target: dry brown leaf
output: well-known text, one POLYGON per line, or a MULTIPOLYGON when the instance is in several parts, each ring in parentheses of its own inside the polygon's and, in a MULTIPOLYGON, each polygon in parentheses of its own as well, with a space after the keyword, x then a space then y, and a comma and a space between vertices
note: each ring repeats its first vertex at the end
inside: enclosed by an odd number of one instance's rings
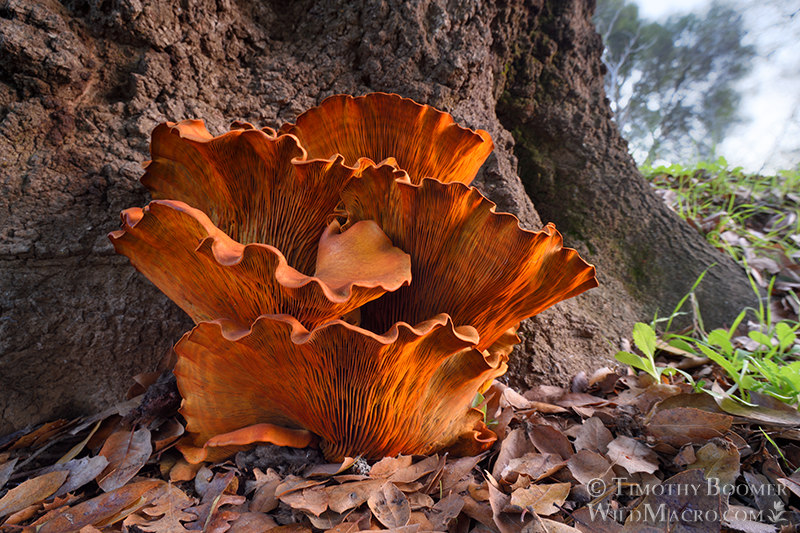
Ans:
POLYGON ((678 407, 678 408, 660 410, 655 413, 645 425, 646 431, 658 441, 668 444, 677 448, 689 443, 703 443, 715 437, 721 437, 730 427, 733 420, 731 416, 713 413, 693 408, 678 407))
POLYGON ((193 530, 212 531, 220 525, 227 526, 227 522, 237 519, 239 514, 221 510, 224 505, 240 505, 247 499, 241 496, 225 494, 225 490, 236 481, 235 471, 219 472, 208 486, 202 497, 201 505, 184 509, 188 513, 194 513, 198 519, 185 525, 186 529, 193 530))
POLYGON ((489 527, 491 531, 495 531, 496 527, 494 522, 492 510, 489 503, 479 502, 468 496, 462 496, 464 503, 463 511, 466 515, 487 527, 489 527))
POLYGON ((518 458, 512 459, 501 474, 503 480, 510 482, 514 481, 516 477, 510 474, 516 474, 519 476, 526 476, 534 481, 536 481, 552 475, 563 467, 567 463, 559 455, 553 454, 542 454, 534 452, 530 452, 518 458))
POLYGON ((650 490, 637 507, 632 510, 625 523, 624 532, 637 532, 653 530, 662 531, 720 531, 720 518, 724 511, 724 503, 721 498, 721 492, 709 491, 702 471, 695 469, 680 473, 664 481, 660 490, 650 490))
MULTIPOLYGON (((252 487, 255 491, 251 500, 249 508, 250 512, 257 512, 266 513, 271 511, 278 507, 279 501, 275 494, 276 489, 281 482, 280 476, 275 471, 271 469, 265 474, 258 469, 254 469, 256 480, 252 487)), ((247 488, 248 493, 252 488, 247 488)))
POLYGON ((4 526, 19 525, 30 520, 40 512, 42 505, 38 504, 34 504, 9 515, 3 523, 4 526))
POLYGON ((355 462, 357 458, 345 457, 341 464, 320 464, 312 466, 302 473, 304 477, 329 477, 337 475, 349 469, 355 462))
POLYGON ((553 484, 540 484, 515 490, 511 495, 510 504, 522 509, 526 509, 539 515, 548 516, 559 511, 569 494, 571 487, 571 483, 555 483, 553 484))
POLYGON ((372 480, 358 481, 328 488, 329 507, 333 512, 341 513, 359 506, 368 500, 369 496, 374 492, 380 489, 384 482, 382 479, 372 480))
POLYGON ((370 470, 370 476, 374 478, 387 478, 398 470, 411 466, 413 459, 411 456, 403 456, 401 455, 397 457, 386 457, 375 463, 370 470))
POLYGON ((693 445, 686 445, 680 449, 673 459, 674 464, 682 469, 686 469, 684 467, 696 461, 696 456, 693 445))
POLYGON ((574 454, 574 449, 564 433, 549 425, 542 424, 532 425, 529 431, 529 438, 539 452, 543 454, 550 453, 559 455, 562 459, 566 460, 574 454))
POLYGON ((328 533, 356 533, 360 530, 357 524, 352 522, 345 522, 347 523, 342 523, 328 530, 328 533))
POLYGON ((696 452, 696 460, 691 464, 686 469, 699 468, 703 470, 707 479, 717 479, 720 485, 733 485, 736 479, 739 475, 740 465, 740 455, 735 445, 726 439, 713 439, 696 452))
POLYGON ((54 496, 61 496, 74 491, 82 487, 97 477, 106 467, 108 463, 107 459, 102 456, 97 456, 71 460, 61 464, 56 464, 42 470, 43 473, 62 470, 68 472, 69 476, 66 481, 58 490, 54 496))
MULTIPOLYGON (((103 420, 98 420, 83 440, 76 444, 63 456, 57 461, 57 464, 66 463, 73 459, 85 448, 87 444, 101 426, 103 420)), ((82 430, 80 427, 75 430, 82 430)))
POLYGON ((159 480, 147 480, 126 485, 114 491, 106 493, 59 512, 41 526, 37 533, 72 533, 87 525, 101 527, 112 524, 124 519, 130 514, 142 508, 159 495, 166 484, 159 480))
POLYGON ((315 528, 324 530, 328 530, 342 523, 348 515, 347 513, 336 513, 332 511, 326 511, 317 516, 313 514, 306 513, 306 516, 315 528))
POLYGON ((412 511, 429 508, 434 506, 434 500, 428 495, 423 493, 417 492, 410 493, 405 493, 412 511))
POLYGON ((452 494, 440 500, 427 514, 429 520, 431 525, 430 529, 437 531, 447 531, 451 522, 457 518, 461 512, 464 506, 464 500, 459 494, 452 494))
POLYGON ((569 429, 567 434, 575 437, 574 448, 578 451, 584 449, 595 452, 601 453, 606 453, 609 444, 613 439, 612 433, 596 415, 584 421, 582 424, 569 429))
POLYGON ((658 470, 658 458, 655 452, 647 446, 636 440, 625 436, 618 436, 615 440, 608 444, 607 458, 613 463, 622 466, 631 474, 638 472, 643 472, 652 473, 658 470))
POLYGON ((375 518, 382 524, 389 529, 402 527, 407 525, 410 518, 411 511, 409 503, 403 492, 399 489, 391 482, 386 482, 379 490, 371 494, 367 500, 367 503, 375 518))
POLYGON ((111 433, 98 454, 107 458, 109 465, 97 476, 97 484, 106 492, 110 492, 122 486, 135 476, 149 458, 152 452, 150 432, 145 428, 141 428, 135 431, 124 429, 111 433))
POLYGON ((285 494, 280 497, 280 501, 295 509, 318 516, 328 509, 329 496, 324 487, 312 487, 314 488, 305 489, 301 491, 295 491, 285 494))
POLYGON ((527 453, 534 451, 534 447, 524 430, 521 428, 516 428, 510 432, 502 442, 501 447, 492 471, 492 476, 497 479, 501 478, 503 472, 512 459, 521 457, 527 453))
POLYGON ((46 423, 35 430, 21 437, 15 441, 13 445, 8 448, 10 451, 28 448, 35 449, 45 444, 53 437, 57 435, 73 424, 73 422, 65 419, 61 419, 46 423))
POLYGON ((715 398, 720 408, 727 413, 733 415, 744 418, 753 423, 774 425, 774 426, 795 428, 800 426, 800 411, 786 404, 767 395, 763 395, 751 390, 751 402, 757 405, 753 407, 745 405, 723 394, 719 398, 715 398))
POLYGON ((411 516, 409 520, 409 525, 418 525, 420 531, 433 531, 436 529, 428 518, 424 513, 419 511, 415 512, 412 511, 411 516))
POLYGON ((407 467, 401 468, 392 473, 387 479, 395 483, 410 483, 418 480, 425 475, 435 470, 439 463, 439 456, 435 454, 424 459, 407 467))
POLYGON ((13 472, 18 459, 15 458, 0 464, 0 490, 2 490, 5 484, 8 480, 13 472))
POLYGON ((66 471, 55 471, 25 481, 18 486, 8 491, 0 500, 0 518, 15 513, 32 505, 40 503, 58 490, 67 478, 70 473, 66 471))
POLYGON ((574 478, 580 483, 585 485, 595 479, 601 479, 607 488, 611 485, 614 474, 611 463, 603 456, 587 450, 581 450, 571 457, 567 462, 567 466, 574 478))
POLYGON ((495 527, 502 533, 519 533, 525 524, 518 515, 509 513, 505 511, 510 504, 510 496, 504 493, 496 486, 497 482, 491 475, 487 474, 488 486, 490 499, 489 500, 492 512, 492 516, 495 527))
POLYGON ((275 495, 278 499, 289 493, 323 484, 326 480, 310 480, 290 475, 285 479, 276 487, 275 495))
POLYGON ((153 449, 155 453, 163 450, 174 443, 184 434, 185 430, 184 426, 174 418, 170 418, 163 422, 158 428, 153 431, 152 435, 153 449))
POLYGON ((446 493, 452 490, 456 492, 462 492, 463 489, 456 490, 457 485, 464 480, 471 480, 471 474, 477 465, 485 456, 485 454, 481 454, 476 456, 471 456, 459 458, 455 460, 448 460, 444 467, 441 478, 442 487, 442 491, 446 493))
POLYGON ((619 533, 622 525, 612 518, 614 517, 599 513, 596 508, 592 510, 589 507, 585 506, 571 512, 571 516, 575 521, 575 525, 581 533, 619 533))
POLYGON ((265 533, 312 533, 312 529, 306 526, 298 524, 287 524, 289 525, 278 526, 271 529, 265 530, 265 533))
POLYGON ((197 520, 197 515, 183 511, 195 504, 196 500, 190 497, 177 487, 173 485, 169 485, 164 488, 162 493, 147 506, 134 515, 130 515, 125 521, 124 525, 136 525, 141 531, 159 533, 185 533, 188 531, 182 523, 197 520))

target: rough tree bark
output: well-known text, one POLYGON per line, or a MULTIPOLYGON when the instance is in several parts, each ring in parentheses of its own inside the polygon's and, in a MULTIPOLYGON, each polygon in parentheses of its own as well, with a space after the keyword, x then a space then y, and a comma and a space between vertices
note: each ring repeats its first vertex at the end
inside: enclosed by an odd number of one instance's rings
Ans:
POLYGON ((670 309, 708 264, 718 262, 700 291, 707 322, 722 323, 750 301, 743 274, 664 207, 640 177, 612 121, 602 88, 601 43, 591 23, 591 0, 413 0, 312 1, 186 0, 174 2, 143 0, 8 0, 0 3, 0 169, 0 433, 44 419, 90 411, 118 399, 133 374, 149 369, 191 325, 189 319, 112 250, 105 233, 117 228, 119 210, 147 203, 145 191, 138 183, 151 131, 159 121, 204 117, 211 131, 220 133, 235 119, 276 126, 334 93, 394 92, 451 112, 461 124, 490 131, 497 147, 475 183, 505 211, 516 213, 525 227, 538 228, 543 220, 556 222, 568 243, 597 265, 602 287, 534 318, 523 330, 525 342, 515 355, 511 378, 516 383, 550 380, 562 382, 576 371, 602 365, 616 340, 629 332, 632 320, 670 309))

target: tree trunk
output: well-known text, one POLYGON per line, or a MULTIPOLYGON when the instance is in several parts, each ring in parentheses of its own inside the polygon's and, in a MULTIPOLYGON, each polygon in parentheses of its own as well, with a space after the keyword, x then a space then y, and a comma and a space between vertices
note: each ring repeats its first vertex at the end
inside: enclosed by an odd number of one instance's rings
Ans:
POLYGON ((136 372, 148 371, 192 323, 112 249, 105 234, 118 227, 119 211, 148 202, 139 180, 152 129, 161 121, 203 117, 212 132, 221 133, 233 119, 275 127, 334 93, 395 92, 452 113, 462 125, 489 130, 497 146, 475 183, 505 211, 514 212, 529 229, 554 220, 568 244, 597 266, 601 287, 533 318, 523 329, 524 343, 513 357, 512 382, 565 381, 572 373, 603 365, 619 337, 629 334, 633 320, 668 312, 706 266, 717 262, 699 291, 707 323, 723 323, 750 301, 742 272, 663 206, 639 175, 613 122, 603 93, 600 39, 591 24, 593 2, 580 0, 447 2, 443 0, 286 1, 188 0, 179 3, 150 0, 8 0, 0 5, 0 154, 3 168, 0 220, 0 433, 34 422, 93 410, 118 399, 136 372))

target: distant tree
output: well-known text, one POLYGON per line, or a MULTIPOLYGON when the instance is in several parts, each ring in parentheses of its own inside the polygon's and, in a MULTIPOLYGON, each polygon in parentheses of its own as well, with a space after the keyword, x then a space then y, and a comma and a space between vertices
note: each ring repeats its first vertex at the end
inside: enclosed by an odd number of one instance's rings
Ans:
POLYGON ((660 158, 675 159, 685 162, 714 157, 716 148, 730 128, 739 121, 738 111, 740 96, 736 84, 749 71, 754 50, 741 42, 745 32, 741 15, 730 7, 714 1, 705 14, 691 14, 671 17, 661 24, 640 19, 637 5, 624 0, 599 0, 594 20, 606 46, 603 60, 608 72, 605 82, 619 128, 630 143, 637 161, 648 163, 660 158))

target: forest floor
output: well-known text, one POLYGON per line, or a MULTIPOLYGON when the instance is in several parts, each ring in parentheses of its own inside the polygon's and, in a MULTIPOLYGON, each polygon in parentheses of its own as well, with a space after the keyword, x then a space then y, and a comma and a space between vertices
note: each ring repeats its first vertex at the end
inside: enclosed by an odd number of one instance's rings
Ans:
POLYGON ((763 302, 725 330, 706 331, 691 293, 677 312, 693 313, 693 328, 670 332, 671 316, 634 327, 632 347, 617 358, 627 364, 574 377, 569 389, 544 385, 519 393, 496 381, 479 402, 487 424, 501 437, 490 451, 475 457, 401 456, 371 463, 357 458, 327 465, 318 450, 261 446, 220 464, 189 465, 173 445, 184 432, 174 380, 156 373, 138 376, 127 401, 93 417, 54 421, 0 439, 0 532, 120 531, 170 533, 192 531, 227 532, 351 532, 373 529, 410 533, 428 532, 695 531, 787 532, 800 530, 800 344, 797 340, 800 274, 800 171, 772 177, 748 176, 719 164, 689 169, 674 166, 645 172, 660 196, 714 245, 727 251, 746 268, 763 302))

